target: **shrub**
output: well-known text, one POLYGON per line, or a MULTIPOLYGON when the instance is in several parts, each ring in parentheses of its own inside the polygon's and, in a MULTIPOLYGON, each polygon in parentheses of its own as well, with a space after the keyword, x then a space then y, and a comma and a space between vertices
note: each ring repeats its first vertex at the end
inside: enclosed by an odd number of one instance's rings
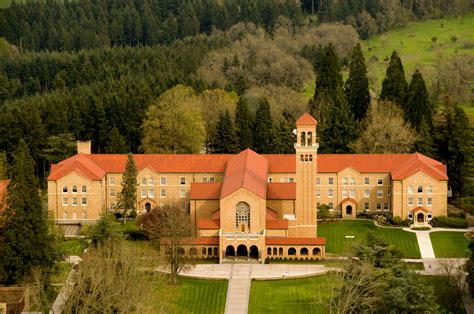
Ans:
POLYGON ((124 235, 126 239, 134 241, 143 241, 147 239, 147 238, 144 232, 141 230, 140 230, 129 229, 124 231, 124 235))
POLYGON ((396 216, 392 218, 391 223, 393 225, 397 225, 397 226, 402 224, 403 221, 402 221, 401 217, 397 216, 396 216))
POLYGON ((432 228, 428 227, 415 227, 411 229, 413 230, 417 230, 421 231, 425 230, 429 230, 432 228))
POLYGON ((468 222, 466 219, 453 217, 447 217, 441 216, 439 217, 435 217, 431 220, 431 224, 435 227, 460 228, 467 228, 468 226, 468 222))
POLYGON ((466 218, 466 216, 464 212, 449 212, 448 214, 448 218, 449 217, 464 218, 462 219, 466 218))

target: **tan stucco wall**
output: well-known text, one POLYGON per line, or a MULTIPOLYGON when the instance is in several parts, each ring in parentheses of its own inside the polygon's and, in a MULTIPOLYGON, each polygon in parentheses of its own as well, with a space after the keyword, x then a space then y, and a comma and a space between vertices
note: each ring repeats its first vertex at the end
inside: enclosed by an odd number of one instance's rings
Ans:
POLYGON ((250 208, 250 229, 245 232, 260 233, 265 229, 266 209, 266 201, 243 188, 241 188, 220 201, 220 214, 221 228, 223 232, 241 232, 240 227, 236 227, 235 217, 236 207, 238 203, 245 202, 249 204, 250 208))

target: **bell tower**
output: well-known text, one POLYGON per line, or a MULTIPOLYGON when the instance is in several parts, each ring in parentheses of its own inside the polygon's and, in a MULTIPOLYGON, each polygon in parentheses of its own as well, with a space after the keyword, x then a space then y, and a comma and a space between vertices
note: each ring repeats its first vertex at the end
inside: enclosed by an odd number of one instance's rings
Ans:
POLYGON ((296 237, 316 237, 317 227, 316 189, 317 161, 317 152, 319 145, 316 141, 316 132, 317 122, 309 113, 305 113, 296 121, 297 139, 295 146, 296 156, 295 155, 296 169, 296 191, 295 214, 297 222, 297 233, 296 237))

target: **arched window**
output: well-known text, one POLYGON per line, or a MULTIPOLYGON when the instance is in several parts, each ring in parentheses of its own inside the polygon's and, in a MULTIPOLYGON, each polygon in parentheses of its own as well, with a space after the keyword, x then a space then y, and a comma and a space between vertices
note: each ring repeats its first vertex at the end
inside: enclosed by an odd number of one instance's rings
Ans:
POLYGON ((308 155, 305 155, 305 161, 308 161, 308 155))
POLYGON ((312 146, 312 132, 308 132, 307 136, 307 140, 308 146, 312 146))
POLYGON ((141 184, 142 185, 146 185, 147 183, 147 179, 145 176, 143 179, 142 177, 141 184))
POLYGON ((81 189, 82 193, 87 193, 87 188, 84 184, 81 189))
POLYGON ((243 225, 250 227, 250 209, 249 205, 245 202, 239 202, 236 206, 236 227, 243 225))
POLYGON ((273 247, 273 255, 275 255, 275 256, 278 254, 276 246, 274 249, 273 247))
POLYGON ((152 186, 153 184, 154 186, 154 181, 153 177, 150 177, 148 180, 148 185, 152 186))
MULTIPOLYGON (((304 159, 303 155, 300 155, 300 161, 303 162, 304 160, 304 159)), ((67 190, 67 186, 66 189, 67 190)), ((67 192, 68 191, 66 191, 66 192, 67 192)))
POLYGON ((272 255, 272 250, 269 246, 269 248, 267 248, 267 255, 272 255))
POLYGON ((72 188, 72 193, 77 193, 78 189, 77 190, 77 186, 74 185, 72 188))
POLYGON ((429 185, 427 188, 427 193, 431 194, 432 192, 432 186, 429 185))
POLYGON ((306 146, 306 136, 305 132, 302 132, 301 135, 301 146, 306 146))
POLYGON ((68 191, 68 187, 67 186, 63 186, 63 193, 67 193, 68 191))
POLYGON ((280 247, 279 250, 279 255, 282 256, 283 256, 283 248, 280 247))
POLYGON ((409 186, 408 187, 408 193, 411 194, 413 193, 413 186, 411 185, 409 186))
POLYGON ((212 248, 208 248, 208 251, 207 252, 209 256, 212 256, 212 248))
POLYGON ((309 162, 312 162, 313 160, 313 159, 312 155, 309 155, 309 162))
POLYGON ((296 249, 294 248, 289 248, 288 251, 288 255, 292 256, 296 255, 296 249))
POLYGON ((419 184, 417 191, 418 189, 418 193, 423 193, 423 187, 420 185, 419 184))
POLYGON ((301 248, 300 253, 301 256, 307 256, 308 254, 308 249, 306 248, 301 248))
POLYGON ((217 256, 218 254, 218 248, 216 247, 215 246, 213 250, 214 256, 217 256))

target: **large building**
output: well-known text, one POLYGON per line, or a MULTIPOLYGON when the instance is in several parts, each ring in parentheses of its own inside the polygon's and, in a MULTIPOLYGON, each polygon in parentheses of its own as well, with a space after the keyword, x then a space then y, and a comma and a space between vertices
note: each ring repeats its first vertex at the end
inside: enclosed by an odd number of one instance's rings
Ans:
MULTIPOLYGON (((417 223, 425 223, 433 217, 447 215, 447 178, 445 164, 419 154, 319 154, 316 139, 317 121, 307 113, 296 121, 297 140, 294 154, 284 155, 260 155, 249 149, 235 155, 189 155, 153 154, 135 155, 138 171, 138 184, 137 207, 139 213, 167 203, 176 203, 184 210, 189 210, 192 222, 196 229, 196 237, 187 241, 186 254, 204 257, 219 257, 220 261, 237 257, 254 258, 263 261, 267 258, 325 258, 325 239, 317 237, 317 212, 320 205, 327 205, 331 212, 344 218, 355 218, 358 213, 389 212, 404 219, 411 219, 417 223)), ((48 182, 48 208, 59 224, 74 224, 97 220, 102 210, 114 210, 121 187, 121 181, 127 159, 127 155, 111 155, 91 154, 89 142, 80 142, 78 146, 78 154, 52 166, 48 182)))

